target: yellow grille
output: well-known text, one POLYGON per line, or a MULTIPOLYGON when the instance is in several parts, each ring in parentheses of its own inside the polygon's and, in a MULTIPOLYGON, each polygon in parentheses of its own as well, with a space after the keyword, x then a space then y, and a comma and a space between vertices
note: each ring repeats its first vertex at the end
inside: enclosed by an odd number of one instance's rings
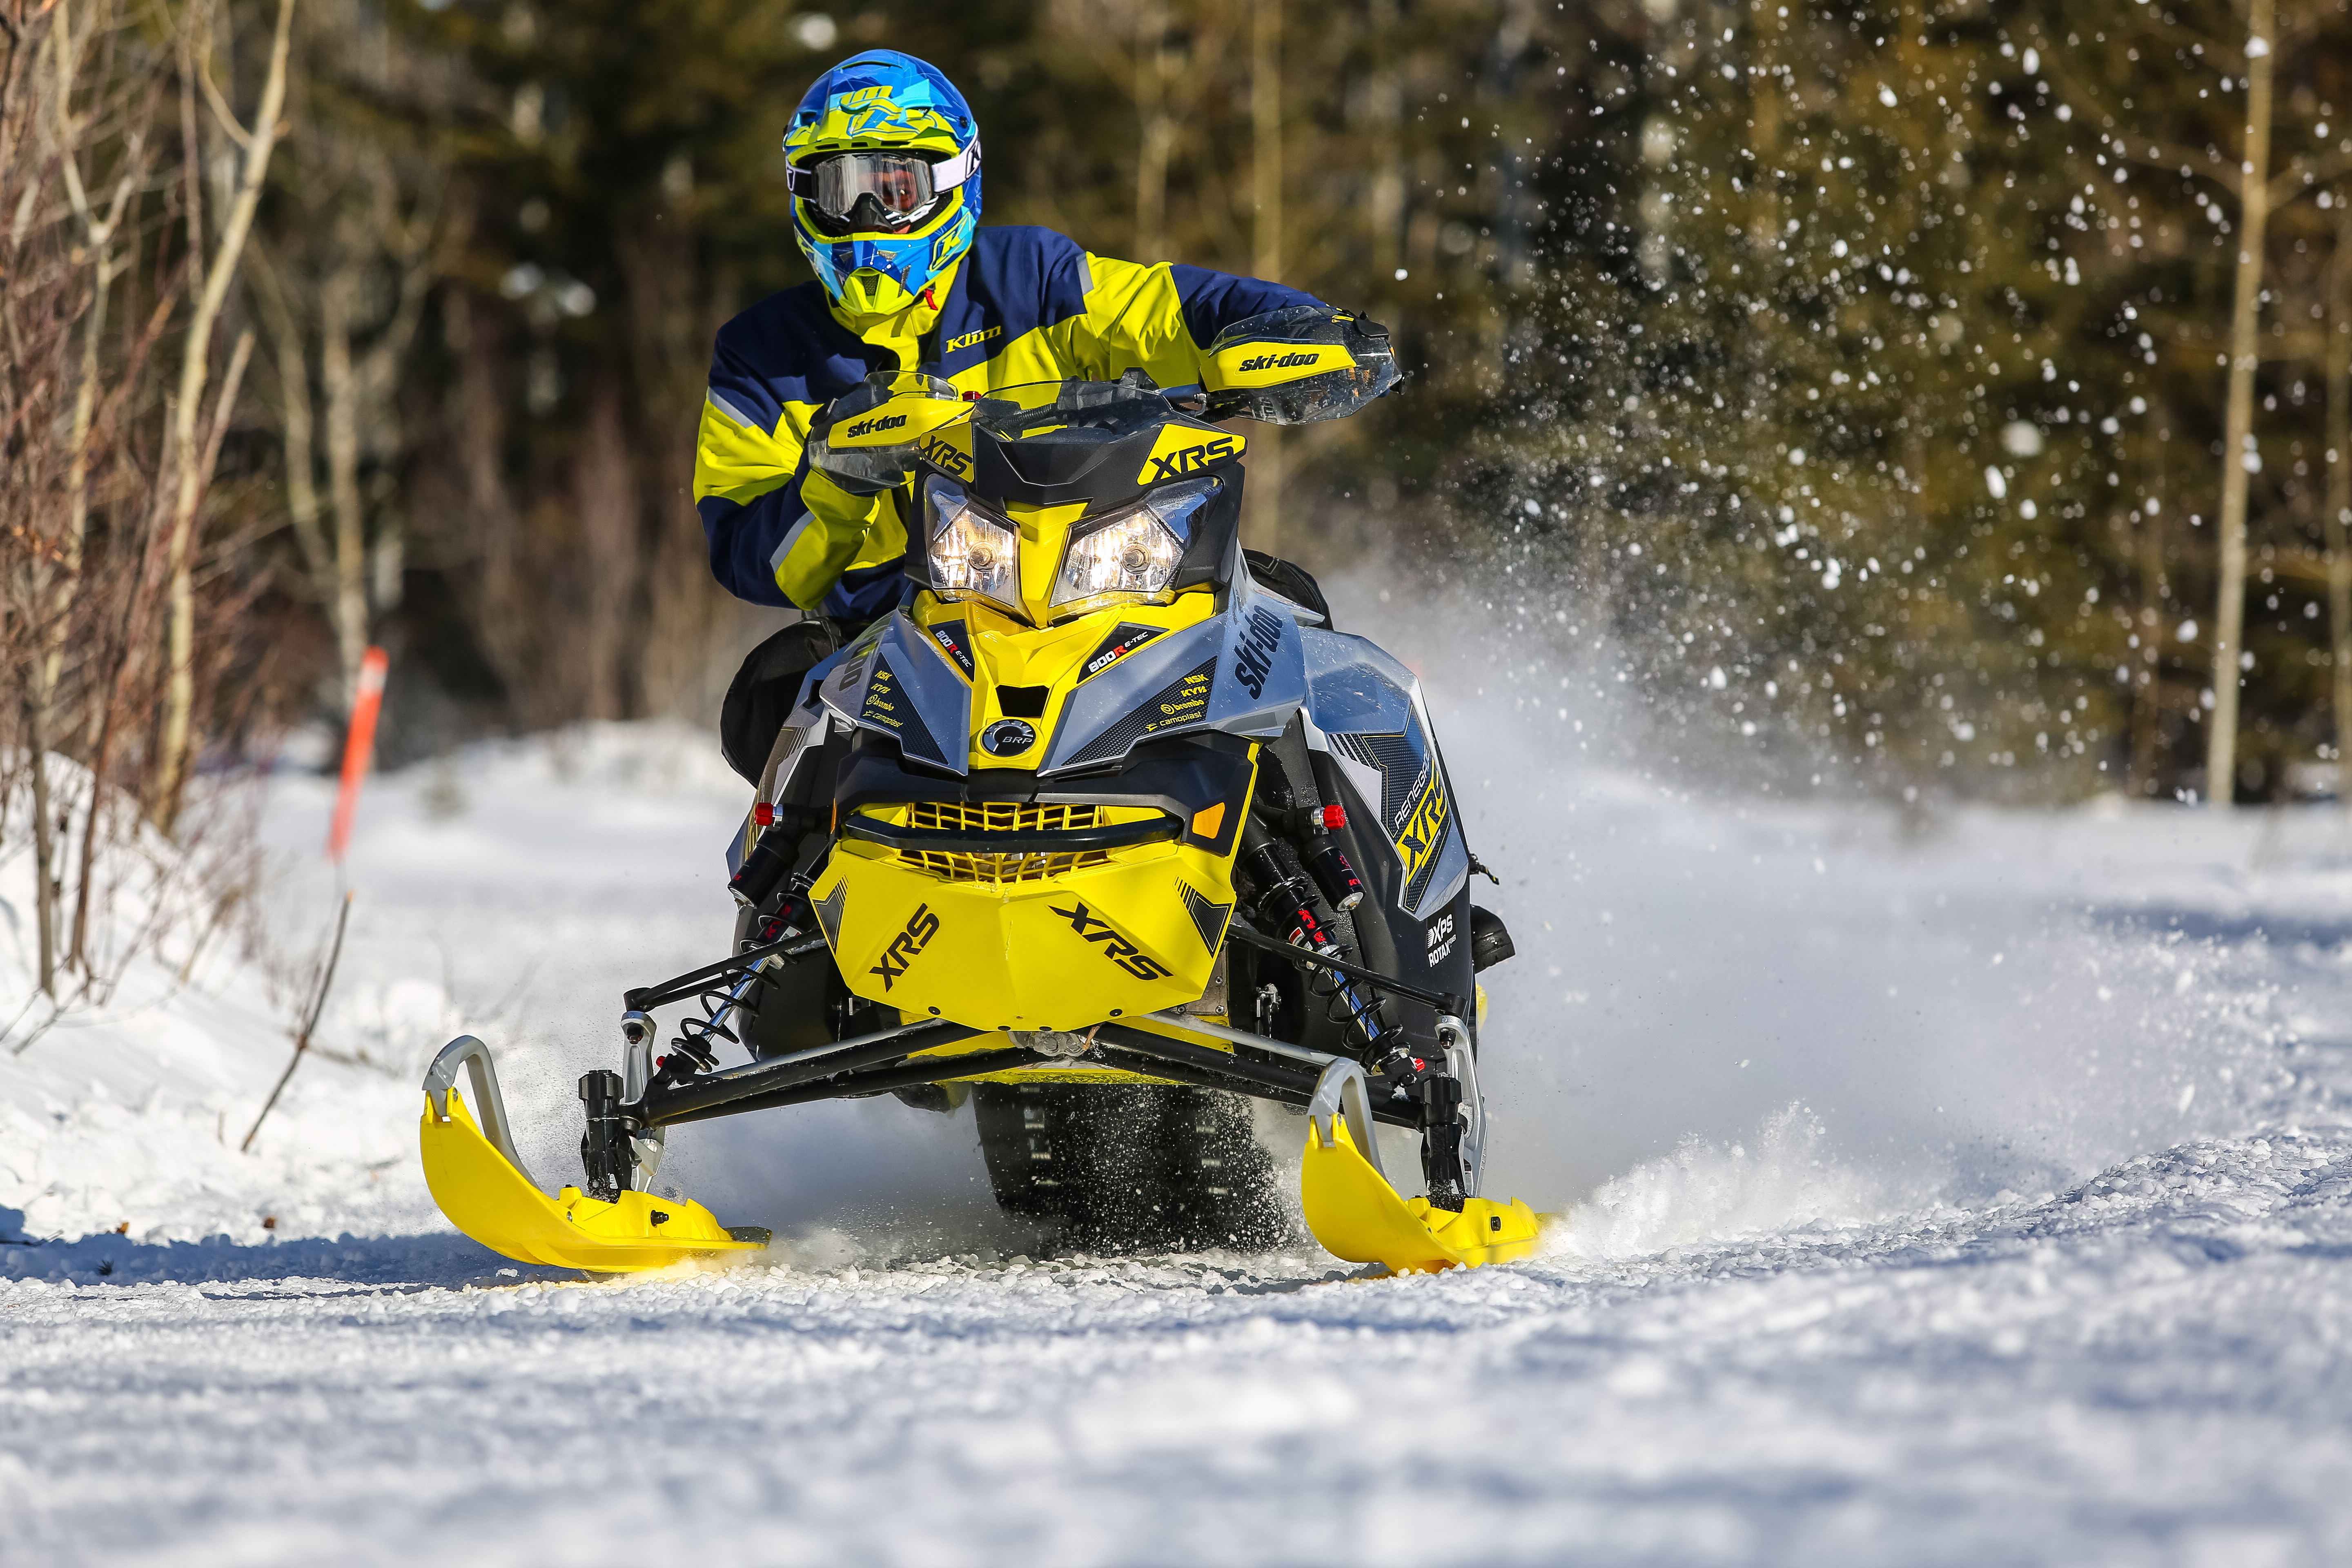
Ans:
MULTIPOLYGON (((1069 831, 1097 826, 1098 807, 1089 805, 1033 805, 982 803, 926 802, 911 805, 907 825, 918 828, 995 833, 1069 831)), ((992 855, 901 850, 900 861, 950 881, 1001 883, 1046 880, 1078 870, 1108 864, 1111 857, 1105 851, 992 855)))

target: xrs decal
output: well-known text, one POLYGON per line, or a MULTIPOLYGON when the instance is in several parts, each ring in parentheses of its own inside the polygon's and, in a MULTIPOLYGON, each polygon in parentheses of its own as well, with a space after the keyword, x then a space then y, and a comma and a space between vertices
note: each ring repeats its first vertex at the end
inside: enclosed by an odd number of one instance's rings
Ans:
POLYGON ((867 972, 882 978, 886 993, 891 989, 896 978, 906 973, 913 958, 925 949, 940 928, 940 919, 923 904, 910 917, 904 931, 896 936, 881 955, 879 963, 867 972))
POLYGON ((1172 973, 1139 951, 1105 920, 1093 914, 1082 901, 1074 910, 1049 905, 1050 911, 1069 921, 1072 929, 1088 942, 1103 943, 1106 955, 1136 978, 1149 980, 1169 977, 1172 973))
POLYGON ((1179 478, 1234 455, 1237 449, 1235 437, 1225 436, 1194 446, 1149 457, 1147 468, 1139 475, 1138 482, 1148 485, 1179 478))
POLYGON ((920 458, 946 472, 960 478, 969 477, 973 461, 970 454, 961 450, 942 437, 934 435, 924 437, 918 445, 918 452, 920 458))
POLYGON ((1262 605, 1252 607, 1235 660, 1235 676, 1255 699, 1262 699, 1266 678, 1271 670, 1272 656, 1280 646, 1285 617, 1262 605))
POLYGON ((1450 809, 1441 773, 1433 768, 1427 772, 1426 781, 1396 839, 1403 868, 1408 907, 1419 892, 1426 872, 1433 867, 1449 824, 1450 809))

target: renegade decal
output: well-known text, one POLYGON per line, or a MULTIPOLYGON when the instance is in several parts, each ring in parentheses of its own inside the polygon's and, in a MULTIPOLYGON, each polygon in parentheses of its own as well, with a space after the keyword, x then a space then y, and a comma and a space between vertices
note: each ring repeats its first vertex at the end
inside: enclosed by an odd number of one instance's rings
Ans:
POLYGON ((1252 606, 1235 661, 1235 676, 1254 699, 1262 698, 1266 677, 1270 673, 1272 656, 1280 645, 1285 618, 1263 605, 1252 606))
POLYGON ((1146 468, 1139 474, 1138 483, 1153 484, 1179 478, 1235 455, 1238 449, 1235 437, 1224 436, 1198 445, 1149 457, 1146 468))
POLYGON ((1441 773, 1433 769, 1426 773, 1426 781, 1395 841, 1402 862, 1408 906, 1416 901, 1427 872, 1433 868, 1450 821, 1450 809, 1441 773))
POLYGON ((974 678, 975 668, 973 658, 970 648, 965 623, 960 619, 937 624, 928 628, 933 640, 969 679, 974 678))
POLYGON ((1118 933, 1108 921, 1093 914, 1082 901, 1074 910, 1049 905, 1050 911, 1069 921, 1074 931, 1088 942, 1104 943, 1104 954, 1127 972, 1139 979, 1148 980, 1170 977, 1172 973, 1139 951, 1130 941, 1118 933))
POLYGON ((1080 667, 1076 683, 1082 683, 1164 633, 1167 628, 1130 624, 1118 625, 1080 667))
POLYGON ((929 911, 927 903, 919 906, 903 930, 883 952, 879 963, 867 971, 882 979, 886 993, 890 990, 896 978, 906 973, 912 959, 927 947, 940 927, 940 918, 929 911))

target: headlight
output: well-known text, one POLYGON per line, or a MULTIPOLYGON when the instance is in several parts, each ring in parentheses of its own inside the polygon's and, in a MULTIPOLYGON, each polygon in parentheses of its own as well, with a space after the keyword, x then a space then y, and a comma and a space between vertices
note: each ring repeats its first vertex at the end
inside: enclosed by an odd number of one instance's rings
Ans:
POLYGON ((977 595, 1017 614, 1020 604, 1016 565, 1017 534, 1010 524, 973 504, 961 488, 936 477, 926 485, 925 507, 930 580, 935 590, 944 596, 977 595))
POLYGON ((1154 597, 1166 593, 1182 559, 1192 519, 1218 489, 1215 480, 1201 480, 1167 488, 1129 510, 1077 525, 1074 531, 1055 582, 1050 605, 1057 610, 1097 601, 1154 597))

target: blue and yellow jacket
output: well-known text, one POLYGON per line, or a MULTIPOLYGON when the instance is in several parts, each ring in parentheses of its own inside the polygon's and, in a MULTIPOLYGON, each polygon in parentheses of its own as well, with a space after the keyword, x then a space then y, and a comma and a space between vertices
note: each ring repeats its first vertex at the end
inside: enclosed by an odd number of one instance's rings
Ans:
POLYGON ((1164 387, 1200 383, 1208 346, 1226 325, 1276 309, 1318 301, 1280 285, 1174 264, 1143 265, 1090 255, 1069 238, 1039 227, 982 228, 966 256, 908 310, 892 317, 844 319, 814 282, 776 293, 728 322, 719 332, 698 438, 694 491, 719 581, 743 600, 866 619, 897 601, 907 534, 895 494, 851 499, 806 468, 803 446, 814 417, 872 371, 927 368, 971 392, 1071 377, 1110 379, 1139 366, 1164 387))

